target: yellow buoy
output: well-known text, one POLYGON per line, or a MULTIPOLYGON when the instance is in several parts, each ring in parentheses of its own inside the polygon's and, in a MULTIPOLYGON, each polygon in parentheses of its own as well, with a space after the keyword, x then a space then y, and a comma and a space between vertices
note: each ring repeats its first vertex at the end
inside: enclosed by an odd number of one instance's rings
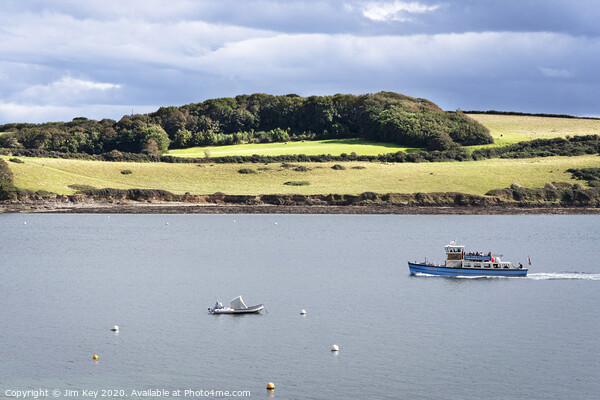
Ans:
POLYGON ((94 355, 93 358, 95 360, 97 360, 99 358, 98 355, 94 355))
POLYGON ((274 384, 271 382, 270 381, 267 385, 267 390, 274 390, 274 384))

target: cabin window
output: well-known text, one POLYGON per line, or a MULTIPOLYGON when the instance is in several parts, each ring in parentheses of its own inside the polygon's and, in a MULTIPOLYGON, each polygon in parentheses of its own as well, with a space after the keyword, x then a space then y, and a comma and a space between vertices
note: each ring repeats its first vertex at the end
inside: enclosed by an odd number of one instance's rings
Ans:
POLYGON ((488 263, 486 263, 485 265, 484 263, 484 268, 489 268, 492 266, 488 263))

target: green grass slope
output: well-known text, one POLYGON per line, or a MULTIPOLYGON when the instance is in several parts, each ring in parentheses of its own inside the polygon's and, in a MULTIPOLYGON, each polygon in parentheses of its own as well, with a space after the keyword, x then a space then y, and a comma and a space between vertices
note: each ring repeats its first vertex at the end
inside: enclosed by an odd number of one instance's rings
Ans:
POLYGON ((209 152, 211 157, 230 156, 250 156, 255 154, 272 156, 279 155, 295 154, 316 155, 329 154, 338 156, 343 153, 351 154, 353 152, 359 155, 376 155, 396 152, 401 151, 410 152, 419 150, 411 148, 401 147, 395 144, 370 142, 357 139, 339 139, 335 140, 305 141, 296 141, 273 143, 242 144, 238 145, 212 146, 172 150, 167 153, 169 155, 185 157, 194 157, 205 158, 205 151, 209 152))
POLYGON ((489 129, 490 133, 493 138, 495 143, 493 145, 477 146, 472 147, 502 146, 529 140, 582 135, 596 134, 600 134, 600 120, 585 119, 579 118, 559 118, 532 116, 477 114, 468 114, 468 116, 477 121, 489 129))
POLYGON ((325 194, 333 193, 354 194, 370 191, 382 193, 393 192, 404 193, 427 192, 459 192, 482 195, 492 189, 508 187, 515 182, 527 187, 542 187, 549 181, 577 182, 565 171, 569 168, 600 167, 600 157, 588 155, 576 157, 551 157, 536 159, 495 159, 473 162, 387 164, 379 163, 360 163, 356 162, 338 163, 345 166, 346 170, 335 170, 331 168, 335 163, 312 163, 298 164, 310 169, 304 172, 282 167, 280 163, 266 165, 260 164, 177 164, 108 162, 34 158, 24 158, 24 164, 8 163, 15 176, 14 182, 17 187, 34 191, 44 190, 62 194, 71 194, 75 192, 69 185, 87 185, 97 188, 135 188, 162 189, 176 193, 208 194, 219 192, 230 194, 273 194, 280 193, 325 194), (292 181, 309 181, 309 186, 288 186, 283 183, 292 181), (244 168, 253 169, 256 173, 242 174, 237 171, 244 168), (132 170, 131 174, 123 175, 122 170, 132 170), (365 169, 353 169, 358 166, 365 169))

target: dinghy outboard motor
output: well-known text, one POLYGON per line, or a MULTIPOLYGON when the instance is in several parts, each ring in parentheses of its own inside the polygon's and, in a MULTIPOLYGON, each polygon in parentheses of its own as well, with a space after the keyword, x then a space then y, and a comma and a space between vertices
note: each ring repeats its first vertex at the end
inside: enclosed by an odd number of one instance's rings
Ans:
POLYGON ((215 311, 213 310, 222 309, 223 307, 223 306, 221 302, 217 301, 214 306, 213 308, 208 308, 208 311, 211 313, 215 311))

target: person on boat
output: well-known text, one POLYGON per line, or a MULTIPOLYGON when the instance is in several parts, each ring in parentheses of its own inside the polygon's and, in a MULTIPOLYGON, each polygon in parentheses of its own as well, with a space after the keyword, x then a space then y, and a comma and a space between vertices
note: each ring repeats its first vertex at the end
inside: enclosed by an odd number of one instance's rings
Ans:
POLYGON ((519 263, 519 269, 522 269, 523 267, 522 263, 519 263))

